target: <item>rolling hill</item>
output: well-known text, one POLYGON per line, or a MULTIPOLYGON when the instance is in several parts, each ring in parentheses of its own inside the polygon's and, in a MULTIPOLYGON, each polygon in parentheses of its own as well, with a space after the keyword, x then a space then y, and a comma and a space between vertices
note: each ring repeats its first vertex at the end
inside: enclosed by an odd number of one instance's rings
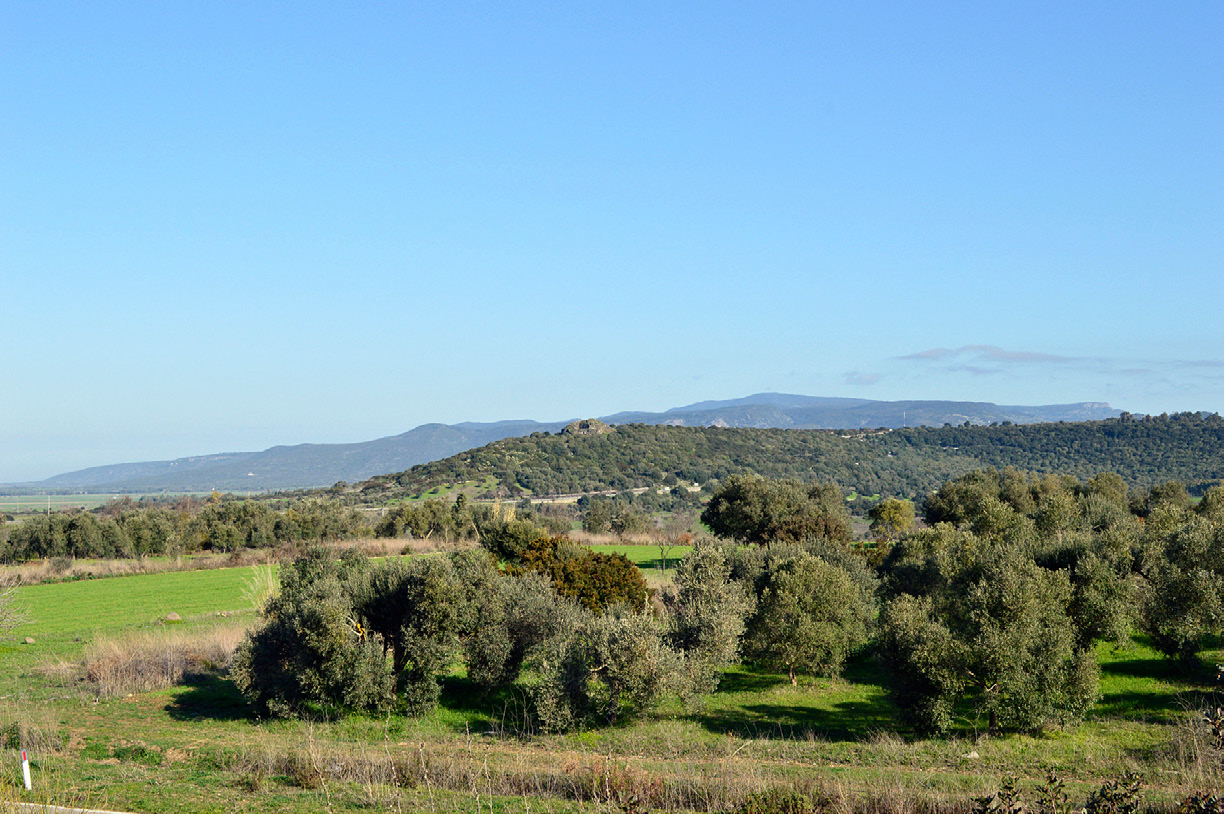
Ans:
POLYGON ((1006 467, 1087 478, 1104 471, 1117 472, 1133 487, 1145 487, 1175 479, 1197 487, 1224 478, 1224 420, 1217 415, 1187 414, 1137 418, 1129 416, 1098 421, 859 430, 815 430, 696 427, 626 424, 604 433, 563 433, 511 438, 398 473, 375 477, 344 491, 366 502, 379 502, 417 495, 439 486, 478 482, 483 494, 498 496, 574 494, 719 480, 737 473, 835 482, 849 492, 914 498, 928 493, 950 479, 982 467, 1006 467))
MULTIPOLYGON (((22 484, 23 491, 64 490, 106 492, 211 491, 257 492, 330 486, 340 481, 352 482, 434 461, 507 438, 560 430, 567 422, 516 420, 491 423, 426 424, 401 434, 360 443, 277 446, 258 452, 219 453, 170 460, 101 466, 58 475, 34 484, 22 484)), ((602 418, 606 423, 742 428, 836 429, 941 426, 946 423, 976 425, 1102 419, 1120 414, 1105 403, 1087 403, 1025 407, 976 402, 930 401, 886 401, 765 393, 732 400, 700 402, 662 412, 622 412, 602 418)))

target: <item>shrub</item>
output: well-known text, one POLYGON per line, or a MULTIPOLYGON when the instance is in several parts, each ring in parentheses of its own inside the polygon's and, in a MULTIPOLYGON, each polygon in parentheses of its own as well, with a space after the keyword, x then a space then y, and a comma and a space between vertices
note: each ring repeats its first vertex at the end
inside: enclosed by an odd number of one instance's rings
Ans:
POLYGON ((912 724, 924 731, 944 731, 948 726, 956 698, 969 694, 989 717, 991 732, 1002 728, 1032 730, 1044 724, 1079 719, 1096 699, 1098 668, 1091 649, 1080 645, 1070 610, 1072 591, 1067 572, 1042 569, 1010 545, 1002 544, 967 550, 960 558, 943 559, 933 564, 937 589, 922 598, 902 594, 889 603, 882 616, 881 652, 888 667, 894 696, 912 724))
POLYGON ((812 555, 801 554, 771 564, 746 636, 745 649, 748 657, 768 666, 786 669, 793 685, 798 671, 823 674, 837 673, 851 653, 866 644, 874 609, 871 597, 863 593, 845 572, 812 555))
POLYGON ((734 814, 815 814, 819 809, 808 796, 798 791, 785 789, 770 789, 763 792, 750 793, 741 804, 734 809, 734 814))
POLYGON ((354 610, 362 627, 374 634, 392 654, 392 669, 400 694, 410 714, 423 714, 436 705, 440 690, 436 677, 455 652, 458 644, 458 628, 463 598, 450 561, 440 557, 418 557, 403 561, 390 561, 377 565, 362 574, 355 589, 354 610))
POLYGON ((610 724, 639 713, 657 700, 678 668, 674 654, 664 646, 657 626, 651 617, 621 607, 599 616, 588 614, 577 627, 554 636, 531 653, 527 685, 540 726, 547 731, 564 731, 588 721, 610 724))
POLYGON ((314 704, 370 709, 386 708, 392 698, 392 678, 387 669, 381 641, 367 634, 358 624, 351 597, 343 589, 340 566, 323 552, 317 551, 295 561, 282 572, 282 592, 266 605, 266 626, 251 634, 236 651, 230 673, 240 690, 266 712, 281 715, 301 714, 314 704))
POLYGON ((700 519, 716 534, 749 543, 763 543, 775 541, 797 542, 808 538, 817 537, 838 541, 847 541, 853 538, 849 517, 841 491, 835 485, 826 483, 805 484, 792 480, 771 480, 755 476, 733 475, 716 491, 700 519))
POLYGON ((722 670, 735 662, 745 626, 745 619, 754 602, 742 584, 731 580, 731 568, 722 550, 706 541, 699 543, 677 568, 674 591, 665 598, 669 616, 668 640, 670 645, 684 655, 689 692, 700 694, 712 692, 717 688, 722 670))
POLYGON ((578 547, 563 538, 539 538, 522 551, 509 569, 511 573, 520 574, 529 569, 548 576, 557 594, 575 600, 593 613, 601 613, 608 608, 618 605, 625 605, 639 611, 644 609, 647 595, 647 587, 639 569, 624 555, 598 553, 578 547))

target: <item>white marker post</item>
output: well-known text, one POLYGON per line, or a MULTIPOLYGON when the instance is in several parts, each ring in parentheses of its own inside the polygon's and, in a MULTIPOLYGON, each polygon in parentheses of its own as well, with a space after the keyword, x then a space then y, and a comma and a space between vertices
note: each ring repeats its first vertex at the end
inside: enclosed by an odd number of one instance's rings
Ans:
POLYGON ((32 789, 31 779, 28 756, 26 750, 22 750, 21 757, 23 777, 25 788, 28 791, 32 789))

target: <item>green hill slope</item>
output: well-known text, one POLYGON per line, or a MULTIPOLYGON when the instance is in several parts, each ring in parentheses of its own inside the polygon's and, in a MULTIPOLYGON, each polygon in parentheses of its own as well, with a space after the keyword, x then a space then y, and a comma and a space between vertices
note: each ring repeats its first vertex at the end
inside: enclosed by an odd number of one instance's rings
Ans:
POLYGON ((546 434, 507 439, 395 474, 376 477, 359 485, 364 496, 373 500, 420 493, 435 486, 494 478, 498 494, 566 494, 658 485, 671 475, 681 482, 703 482, 745 472, 807 480, 833 480, 845 489, 868 494, 915 496, 930 492, 947 480, 976 468, 1009 466, 1041 472, 1059 472, 1085 478, 1101 471, 1115 471, 1135 487, 1176 479, 1192 484, 1224 478, 1224 421, 1219 416, 1184 413, 1169 416, 1021 425, 934 427, 855 431, 750 429, 623 425, 603 435, 546 434))

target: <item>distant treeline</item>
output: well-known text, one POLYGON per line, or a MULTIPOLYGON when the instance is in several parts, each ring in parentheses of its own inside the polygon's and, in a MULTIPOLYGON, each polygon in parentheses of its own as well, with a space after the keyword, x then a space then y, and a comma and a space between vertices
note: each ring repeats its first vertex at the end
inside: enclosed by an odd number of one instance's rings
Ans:
POLYGON ((851 431, 707 428, 623 425, 608 433, 591 435, 535 433, 531 436, 507 439, 439 461, 331 491, 350 500, 374 502, 423 493, 438 485, 496 480, 485 497, 613 491, 663 484, 717 484, 731 475, 754 473, 767 477, 830 482, 862 494, 916 498, 930 493, 948 480, 983 467, 1009 467, 1036 472, 1063 474, 1085 479, 1103 471, 1117 472, 1132 488, 1179 480, 1197 494, 1224 476, 1224 421, 1218 414, 1180 413, 1167 415, 1049 424, 930 427, 851 431))
POLYGON ((359 512, 330 500, 307 499, 279 511, 259 502, 221 499, 219 495, 205 502, 183 497, 172 502, 117 500, 96 511, 71 510, 51 513, 29 519, 20 524, 0 524, 0 562, 8 563, 53 557, 96 558, 137 557, 205 551, 227 552, 243 548, 264 548, 289 543, 342 539, 370 533, 359 512))

